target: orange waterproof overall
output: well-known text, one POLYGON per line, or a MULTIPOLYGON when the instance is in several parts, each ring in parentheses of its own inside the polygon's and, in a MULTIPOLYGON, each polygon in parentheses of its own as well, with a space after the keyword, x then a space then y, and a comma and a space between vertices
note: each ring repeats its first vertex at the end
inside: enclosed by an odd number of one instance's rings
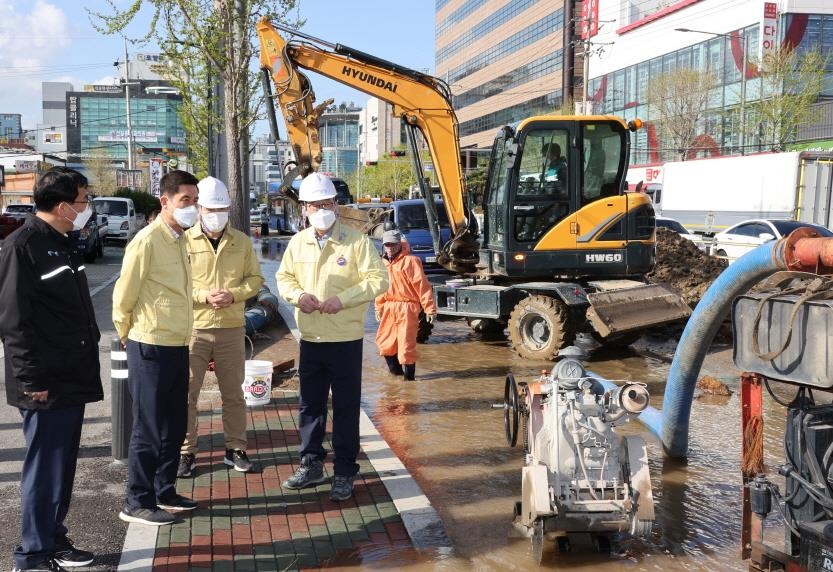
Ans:
POLYGON ((409 245, 403 240, 402 250, 393 261, 383 260, 388 271, 389 289, 375 299, 375 310, 380 319, 375 341, 382 356, 398 355, 399 364, 415 364, 417 355, 416 348, 416 339, 421 308, 428 314, 435 314, 436 310, 431 287, 424 273, 421 262, 416 256, 410 255, 409 245))

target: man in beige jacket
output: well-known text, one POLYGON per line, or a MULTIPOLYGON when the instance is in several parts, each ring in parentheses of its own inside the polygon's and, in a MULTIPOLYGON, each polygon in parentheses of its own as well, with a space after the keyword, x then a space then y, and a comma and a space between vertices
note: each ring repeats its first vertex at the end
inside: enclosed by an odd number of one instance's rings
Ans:
POLYGON ((257 294, 264 281, 250 237, 228 225, 230 196, 223 182, 213 177, 208 177, 198 182, 200 222, 185 232, 192 269, 194 328, 190 344, 190 370, 187 431, 181 450, 177 477, 190 477, 196 465, 197 439, 197 403, 209 361, 213 359, 222 402, 222 417, 225 446, 225 464, 241 472, 250 472, 253 468, 246 451, 246 409, 241 387, 244 381, 245 347, 244 306, 247 299, 257 294))
POLYGON ((197 505, 194 501, 177 494, 175 486, 179 451, 185 435, 188 387, 188 349, 193 323, 191 273, 184 232, 197 221, 197 179, 188 172, 176 170, 165 175, 160 182, 162 210, 154 222, 140 231, 126 247, 120 276, 114 287, 112 312, 115 329, 126 350, 129 374, 128 386, 132 400, 133 427, 128 452, 128 477, 126 502, 118 517, 127 522, 158 526, 172 524, 175 519, 167 510, 193 510, 197 505))

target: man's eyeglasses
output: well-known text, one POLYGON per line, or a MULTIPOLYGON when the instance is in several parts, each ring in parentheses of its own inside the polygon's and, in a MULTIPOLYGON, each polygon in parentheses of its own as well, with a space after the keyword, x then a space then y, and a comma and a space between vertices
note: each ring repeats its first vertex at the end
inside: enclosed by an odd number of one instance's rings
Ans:
POLYGON ((313 210, 322 209, 332 210, 335 206, 335 201, 319 201, 317 202, 310 202, 306 203, 306 207, 313 210))

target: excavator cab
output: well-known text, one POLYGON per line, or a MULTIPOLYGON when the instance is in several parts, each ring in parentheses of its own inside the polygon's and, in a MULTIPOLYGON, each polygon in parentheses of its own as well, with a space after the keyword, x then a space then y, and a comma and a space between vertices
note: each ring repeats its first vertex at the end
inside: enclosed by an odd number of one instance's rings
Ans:
POLYGON ((484 199, 484 221, 481 263, 493 275, 528 278, 577 277, 588 275, 610 277, 630 277, 644 274, 652 268, 654 260, 654 214, 648 197, 624 192, 628 153, 630 146, 629 125, 618 119, 607 117, 538 116, 523 121, 516 127, 506 126, 499 133, 493 146, 484 199))

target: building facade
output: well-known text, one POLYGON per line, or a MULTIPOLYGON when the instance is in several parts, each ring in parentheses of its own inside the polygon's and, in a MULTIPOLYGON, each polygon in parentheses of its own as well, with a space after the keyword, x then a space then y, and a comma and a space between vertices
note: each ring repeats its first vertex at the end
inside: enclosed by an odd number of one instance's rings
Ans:
MULTIPOLYGON (((669 158, 674 152, 659 136, 656 128, 657 112, 647 104, 648 87, 658 76, 683 68, 714 71, 716 84, 709 94, 706 112, 696 128, 697 148, 710 155, 740 154, 767 150, 760 135, 755 132, 750 108, 761 98, 764 88, 756 66, 764 54, 785 46, 795 47, 798 53, 817 49, 829 60, 822 100, 833 99, 833 68, 829 62, 833 52, 833 3, 810 0, 684 0, 670 3, 657 0, 634 2, 619 0, 597 0, 598 11, 590 14, 592 35, 589 39, 590 47, 588 96, 596 113, 611 114, 630 119, 638 117, 649 127, 636 134, 631 164, 655 163, 669 158), (741 110, 749 127, 742 129, 741 110)), ((822 138, 830 138, 833 131, 815 134, 822 138)))
POLYGON ((0 113, 0 144, 6 144, 12 140, 20 140, 23 138, 22 123, 22 114, 6 113, 0 113))
POLYGON ((130 96, 126 99, 123 87, 117 85, 85 86, 85 91, 70 91, 66 93, 66 148, 69 161, 73 162, 96 156, 106 156, 114 160, 129 161, 128 151, 132 144, 133 158, 138 166, 154 157, 179 157, 185 155, 185 132, 178 115, 181 99, 178 95, 166 93, 148 93, 148 89, 155 87, 152 83, 138 82, 138 85, 130 85, 130 96))
MULTIPOLYGON (((750 105, 760 98, 761 80, 753 63, 765 50, 787 45, 796 47, 799 53, 817 49, 829 60, 822 102, 833 99, 833 3, 816 0, 597 0, 573 1, 435 0, 436 74, 451 86, 462 148, 488 149, 498 128, 526 117, 559 109, 572 97, 578 110, 645 120, 649 128, 636 134, 632 163, 658 161, 663 155, 664 147, 657 137, 655 112, 648 107, 646 94, 649 83, 660 74, 684 67, 715 70, 719 81, 710 96, 707 117, 699 127, 700 142, 714 153, 727 154, 756 151, 762 144, 755 134, 740 128, 741 99, 748 120, 750 105)), ((823 127, 801 126, 796 137, 833 138, 833 110, 823 109, 823 127)))
POLYGON ((498 128, 533 115, 550 112, 558 108, 573 95, 576 75, 573 68, 574 52, 571 42, 574 18, 572 2, 523 0, 435 0, 436 12, 435 37, 435 75, 448 83, 452 91, 454 107, 458 117, 461 148, 490 148, 498 128))
POLYGON ((364 109, 360 110, 359 127, 359 159, 361 166, 369 163, 378 162, 379 158, 388 154, 395 149, 405 144, 405 134, 402 128, 402 119, 392 115, 392 106, 388 103, 375 98, 369 98, 364 109))
POLYGON ((34 146, 37 151, 43 153, 49 153, 65 157, 67 153, 66 126, 67 93, 74 90, 74 86, 67 82, 42 82, 42 122, 37 124, 36 135, 34 141, 34 146))
POLYGON ((322 150, 322 162, 320 171, 334 177, 344 177, 355 172, 359 163, 359 125, 361 109, 350 107, 343 104, 335 108, 331 108, 322 113, 319 119, 319 134, 322 150))

